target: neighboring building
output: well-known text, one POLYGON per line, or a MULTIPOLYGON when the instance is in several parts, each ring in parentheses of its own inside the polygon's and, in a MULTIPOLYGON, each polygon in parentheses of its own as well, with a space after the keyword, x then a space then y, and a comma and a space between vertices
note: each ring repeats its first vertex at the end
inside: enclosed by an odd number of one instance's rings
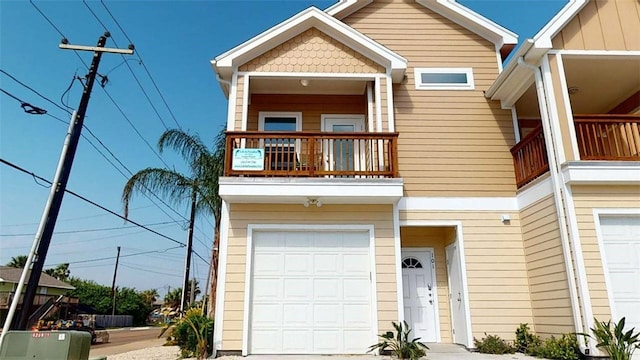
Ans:
MULTIPOLYGON (((415 336, 426 342, 458 343, 473 348, 473 338, 489 333, 512 339, 519 323, 527 323, 542 336, 586 330, 594 320, 625 316, 636 322, 638 314, 628 309, 640 306, 640 184, 638 115, 629 115, 640 106, 633 94, 640 90, 639 3, 630 1, 588 3, 573 0, 533 40, 526 43, 502 70, 502 62, 518 41, 513 33, 451 0, 342 0, 325 11, 311 7, 214 59, 211 64, 229 101, 226 168, 219 187, 223 205, 214 341, 215 350, 248 354, 364 353, 394 321, 407 320, 415 336), (603 114, 615 108, 626 114, 601 125, 591 116, 586 128, 574 113, 603 114), (600 96, 587 99, 571 111, 568 84, 586 95, 597 86, 600 96), (602 149, 602 137, 618 139, 602 149), (583 57, 596 61, 597 73, 583 57), (605 27, 616 13, 620 21, 605 27), (535 98, 536 83, 544 97, 535 98), (543 71, 537 82, 533 78, 540 67, 543 71), (586 48, 573 51, 577 42, 586 48)), ((594 343, 583 349, 595 353, 594 343)))
MULTIPOLYGON (((14 297, 15 297, 16 291, 23 269, 4 266, 0 266, 0 324, 4 324, 5 320, 14 297)), ((76 288, 55 278, 43 272, 40 278, 33 305, 31 311, 36 310, 39 306, 44 304, 52 298, 56 298, 76 288)), ((18 302, 18 309, 22 306, 22 302, 18 302)))

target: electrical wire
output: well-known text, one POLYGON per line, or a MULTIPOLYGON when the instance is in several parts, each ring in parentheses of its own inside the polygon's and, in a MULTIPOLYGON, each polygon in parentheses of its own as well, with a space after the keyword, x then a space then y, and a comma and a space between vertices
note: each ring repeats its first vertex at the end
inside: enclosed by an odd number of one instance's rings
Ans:
POLYGON ((69 114, 71 114, 71 112, 67 109, 66 109, 42 94, 31 87, 27 85, 6 71, 0 68, 0 72, 11 78, 13 80, 24 87, 28 89, 34 93, 55 106, 61 110, 69 114))
MULTIPOLYGON (((86 229, 77 230, 59 231, 54 231, 53 234, 68 234, 83 233, 105 231, 119 230, 133 228, 138 227, 134 225, 129 226, 113 227, 106 228, 86 229)), ((37 233, 20 233, 18 234, 0 234, 0 237, 7 237, 28 236, 35 236, 37 233)), ((176 223, 171 221, 169 222, 163 222, 146 224, 143 226, 153 226, 169 224, 176 223)))
POLYGON ((184 276, 183 275, 179 275, 161 272, 149 270, 147 270, 143 268, 133 266, 124 264, 122 264, 123 267, 139 271, 147 272, 155 274, 162 275, 171 276, 180 278, 184 276))
MULTIPOLYGON (((95 202, 68 189, 64 191, 76 197, 101 209, 115 216, 131 223, 161 237, 176 243, 182 246, 186 246, 185 244, 166 235, 160 233, 123 216, 95 202)), ((0 162, 10 167, 30 175, 50 184, 52 184, 50 181, 31 172, 19 166, 1 158, 0 157, 0 162)))
MULTIPOLYGON (((96 261, 101 261, 115 259, 118 257, 116 256, 112 256, 110 257, 106 257, 91 259, 68 262, 61 263, 48 265, 49 266, 57 266, 63 264, 74 264, 91 262, 96 261)), ((120 255, 120 258, 142 255, 146 254, 153 253, 165 252, 173 249, 181 247, 179 246, 177 247, 173 247, 165 249, 158 250, 154 250, 142 252, 130 254, 120 255)))

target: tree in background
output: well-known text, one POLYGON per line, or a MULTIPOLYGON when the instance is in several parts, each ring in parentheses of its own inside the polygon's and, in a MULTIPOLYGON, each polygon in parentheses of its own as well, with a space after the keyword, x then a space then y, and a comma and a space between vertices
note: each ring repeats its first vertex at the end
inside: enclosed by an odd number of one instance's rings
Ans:
MULTIPOLYGON (((122 195, 122 199, 124 206, 124 217, 128 216, 130 200, 135 192, 146 193, 156 193, 165 198, 171 203, 177 206, 184 205, 187 200, 191 205, 191 213, 189 225, 189 244, 192 240, 194 219, 197 214, 211 214, 215 217, 216 225, 214 242, 214 252, 217 246, 219 237, 218 233, 221 203, 218 193, 218 179, 224 167, 224 152, 225 140, 217 137, 212 152, 197 135, 193 135, 178 129, 169 129, 162 134, 158 142, 158 147, 160 154, 167 148, 171 148, 182 156, 189 168, 189 173, 185 174, 165 168, 146 168, 132 175, 125 185, 122 195), (222 154, 219 153, 222 148, 222 154)), ((181 297, 181 305, 186 307, 187 298, 186 291, 181 297)), ((213 252, 214 264, 217 264, 217 254, 213 252)), ((183 285, 187 286, 188 270, 183 285)), ((214 271, 218 270, 216 265, 214 271)), ((190 252, 187 256, 191 256, 190 252)))
POLYGON ((26 264, 28 257, 25 255, 17 255, 19 256, 12 257, 8 263, 7 262, 6 266, 16 268, 24 268, 26 264))
POLYGON ((167 307, 175 308, 179 307, 180 302, 181 300, 182 288, 178 288, 173 290, 172 290, 167 293, 164 298, 164 305, 167 307))
POLYGON ((148 289, 150 290, 145 290, 140 293, 144 300, 149 306, 153 306, 159 296, 158 291, 155 289, 148 289))
POLYGON ((69 267, 69 263, 62 263, 64 264, 60 264, 54 268, 45 269, 44 272, 45 273, 61 281, 65 282, 69 280, 70 272, 69 267))

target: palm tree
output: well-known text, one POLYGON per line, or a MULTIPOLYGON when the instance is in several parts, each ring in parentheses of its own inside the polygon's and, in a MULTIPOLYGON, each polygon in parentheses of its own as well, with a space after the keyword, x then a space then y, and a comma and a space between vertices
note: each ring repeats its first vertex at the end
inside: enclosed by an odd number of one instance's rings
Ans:
POLYGON ((61 281, 66 281, 69 279, 70 273, 69 267, 69 263, 62 263, 64 264, 60 264, 54 268, 51 268, 44 270, 44 274, 45 273, 61 281))
POLYGON ((25 255, 17 255, 19 256, 12 257, 8 263, 7 262, 6 266, 16 268, 25 268, 28 257, 25 255))
MULTIPOLYGON (((124 206, 124 215, 128 218, 129 205, 134 192, 147 193, 151 192, 162 196, 175 205, 182 205, 187 198, 190 202, 190 217, 189 224, 182 296, 180 310, 184 310, 188 286, 194 222, 196 214, 209 214, 215 216, 216 226, 214 241, 215 250, 219 241, 219 220, 221 209, 221 200, 218 194, 218 179, 224 167, 224 149, 225 145, 224 132, 220 132, 215 141, 213 151, 209 150, 199 137, 177 129, 170 129, 163 133, 158 142, 158 149, 161 154, 166 148, 170 148, 179 153, 187 163, 190 173, 186 175, 173 170, 162 168, 146 168, 134 174, 127 182, 123 190, 122 199, 124 206)), ((215 266, 213 271, 217 274, 217 251, 216 253, 215 266)))
POLYGON ((143 298, 145 303, 151 306, 154 304, 157 299, 159 295, 157 290, 155 289, 148 289, 150 290, 145 290, 140 293, 141 297, 143 298))

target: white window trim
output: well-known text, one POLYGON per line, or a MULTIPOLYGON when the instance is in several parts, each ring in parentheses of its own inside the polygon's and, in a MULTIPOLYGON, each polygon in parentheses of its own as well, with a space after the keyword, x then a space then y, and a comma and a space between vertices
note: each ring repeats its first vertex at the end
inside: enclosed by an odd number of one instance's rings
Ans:
POLYGON ((417 90, 473 90, 475 87, 472 68, 414 68, 414 74, 415 86, 417 90), (462 74, 466 74, 467 78, 467 83, 464 84, 448 83, 426 84, 422 83, 421 74, 425 73, 443 73, 462 74))
POLYGON ((296 119, 296 131, 302 131, 302 112, 259 112, 259 121, 258 125, 259 127, 259 131, 264 131, 265 118, 274 117, 291 117, 296 119))

